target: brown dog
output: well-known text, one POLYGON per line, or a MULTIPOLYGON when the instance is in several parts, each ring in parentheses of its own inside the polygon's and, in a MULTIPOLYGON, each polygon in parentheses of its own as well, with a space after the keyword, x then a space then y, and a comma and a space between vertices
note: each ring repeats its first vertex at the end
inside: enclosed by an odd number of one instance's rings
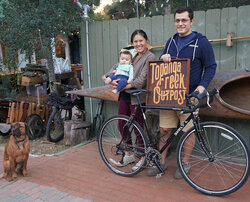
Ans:
POLYGON ((4 154, 4 172, 3 177, 7 180, 9 181, 17 179, 17 172, 21 171, 20 172, 24 175, 22 176, 27 176, 27 162, 29 155, 30 149, 30 145, 28 137, 26 134, 26 128, 25 123, 21 122, 12 125, 10 138, 5 147, 4 154))

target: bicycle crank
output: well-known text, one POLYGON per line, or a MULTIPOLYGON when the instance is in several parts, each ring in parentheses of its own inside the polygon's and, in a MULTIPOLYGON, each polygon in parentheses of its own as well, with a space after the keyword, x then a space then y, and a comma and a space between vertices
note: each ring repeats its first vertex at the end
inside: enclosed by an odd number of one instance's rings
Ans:
POLYGON ((155 149, 151 148, 153 147, 148 147, 146 151, 146 157, 147 165, 154 164, 154 162, 155 160, 159 162, 161 162, 161 155, 159 151, 155 149))

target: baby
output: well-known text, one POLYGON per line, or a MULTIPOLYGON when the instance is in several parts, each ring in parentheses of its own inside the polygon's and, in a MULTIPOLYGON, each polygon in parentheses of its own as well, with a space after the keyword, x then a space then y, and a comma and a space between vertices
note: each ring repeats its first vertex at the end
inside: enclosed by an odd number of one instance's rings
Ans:
POLYGON ((104 74, 102 77, 103 81, 107 84, 114 80, 120 79, 118 82, 118 86, 116 87, 117 88, 111 91, 116 94, 116 93, 121 91, 128 83, 130 83, 133 78, 133 67, 131 63, 132 63, 132 54, 128 51, 127 50, 120 53, 120 57, 118 67, 112 73, 114 74, 107 77, 104 74))

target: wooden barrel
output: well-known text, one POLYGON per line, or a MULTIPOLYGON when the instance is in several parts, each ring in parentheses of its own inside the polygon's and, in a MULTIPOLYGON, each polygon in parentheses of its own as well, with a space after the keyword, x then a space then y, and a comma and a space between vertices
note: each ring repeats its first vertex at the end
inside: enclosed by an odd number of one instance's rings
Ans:
POLYGON ((212 108, 207 107, 200 110, 200 115, 215 116, 229 118, 250 119, 250 72, 246 70, 233 70, 229 71, 218 71, 209 86, 209 89, 218 88, 219 92, 216 96, 212 104, 211 103, 212 108))

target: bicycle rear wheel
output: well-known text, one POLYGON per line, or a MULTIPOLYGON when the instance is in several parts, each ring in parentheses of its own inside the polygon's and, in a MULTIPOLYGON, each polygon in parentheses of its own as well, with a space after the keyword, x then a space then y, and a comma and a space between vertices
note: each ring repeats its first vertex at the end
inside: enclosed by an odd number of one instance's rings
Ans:
POLYGON ((99 132, 104 120, 103 116, 99 114, 100 115, 96 115, 93 119, 93 122, 91 126, 91 134, 92 136, 96 136, 97 141, 98 140, 98 136, 99 132))
POLYGON ((185 180, 194 188, 206 194, 219 196, 229 194, 237 190, 247 181, 249 173, 249 151, 245 142, 239 134, 239 133, 229 126, 215 122, 205 122, 200 124, 201 128, 200 136, 201 140, 198 140, 198 136, 194 135, 195 131, 194 127, 187 131, 181 138, 178 144, 177 153, 177 160, 179 168, 185 180), (211 155, 210 160, 201 146, 200 142, 202 142, 211 155))
POLYGON ((132 176, 136 174, 142 170, 146 158, 143 158, 145 155, 147 140, 145 137, 143 130, 137 122, 133 121, 133 123, 129 122, 129 117, 121 115, 117 115, 119 116, 114 116, 105 121, 100 130, 98 138, 98 146, 100 154, 104 162, 108 167, 110 169, 115 173, 122 176, 132 176), (124 164, 123 163, 125 152, 131 157, 132 161, 128 165, 124 166, 119 166, 124 164), (138 165, 138 168, 133 166, 138 165))
POLYGON ((53 107, 53 110, 50 116, 47 124, 46 131, 47 140, 53 142, 57 142, 63 139, 64 135, 64 121, 67 120, 71 120, 72 116, 72 109, 66 110, 53 107))

